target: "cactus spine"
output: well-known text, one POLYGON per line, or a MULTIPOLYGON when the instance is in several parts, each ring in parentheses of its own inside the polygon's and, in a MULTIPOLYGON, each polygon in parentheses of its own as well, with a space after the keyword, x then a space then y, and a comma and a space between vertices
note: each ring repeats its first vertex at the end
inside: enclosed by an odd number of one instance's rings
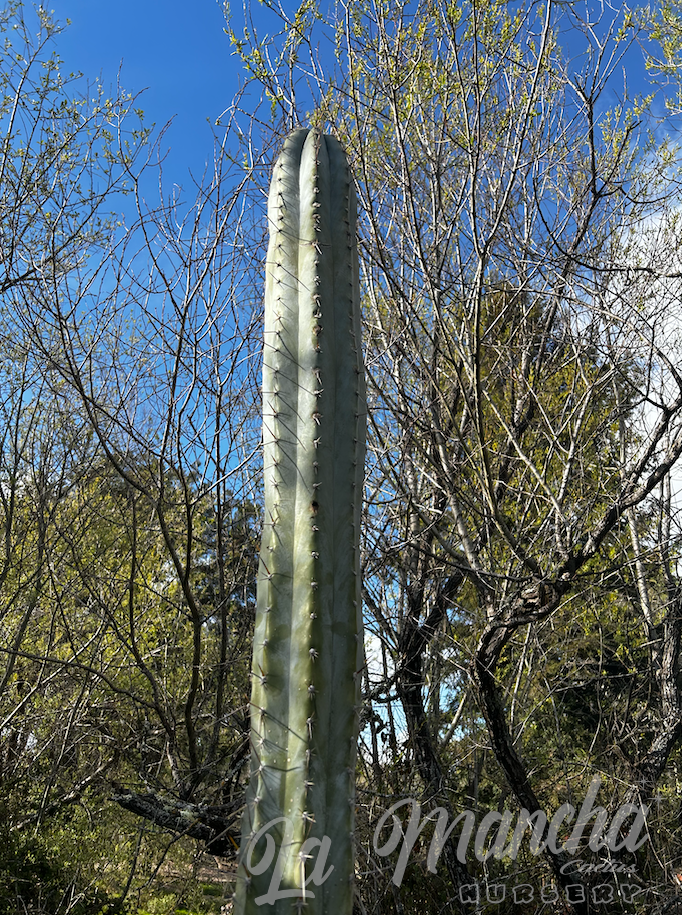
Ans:
POLYGON ((268 204, 270 235, 266 273, 263 385, 263 418, 265 501, 252 672, 251 724, 252 766, 243 825, 241 861, 236 894, 236 912, 246 915, 257 912, 290 913, 305 906, 307 915, 352 913, 354 777, 360 679, 363 655, 359 560, 359 533, 364 457, 365 417, 364 379, 361 349, 355 193, 345 154, 336 140, 317 131, 297 130, 288 138, 274 169, 268 204), (267 834, 275 840, 276 854, 267 851, 267 834), (253 838, 271 821, 276 821, 255 843, 253 838), (273 885, 279 889, 279 899, 267 895, 273 885), (279 861, 281 875, 271 883, 279 861), (269 857, 272 865, 258 874, 269 857))

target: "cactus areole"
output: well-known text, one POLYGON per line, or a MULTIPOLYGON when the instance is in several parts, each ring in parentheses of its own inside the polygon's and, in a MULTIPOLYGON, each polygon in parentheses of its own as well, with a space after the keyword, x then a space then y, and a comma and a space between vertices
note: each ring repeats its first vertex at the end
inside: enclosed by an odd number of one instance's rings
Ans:
POLYGON ((258 912, 352 915, 354 852, 354 776, 363 649, 359 559, 359 534, 364 460, 365 406, 360 317, 355 192, 345 154, 336 139, 303 129, 291 133, 274 168, 268 204, 270 235, 266 273, 263 382, 263 418, 265 509, 259 573, 252 671, 251 724, 252 769, 244 817, 235 911, 243 915, 258 912))

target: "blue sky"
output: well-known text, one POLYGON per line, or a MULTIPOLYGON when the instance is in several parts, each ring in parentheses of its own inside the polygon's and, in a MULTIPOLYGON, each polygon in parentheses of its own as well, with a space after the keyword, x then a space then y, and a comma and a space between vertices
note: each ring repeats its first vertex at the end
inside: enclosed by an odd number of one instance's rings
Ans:
POLYGON ((122 87, 132 92, 145 89, 139 104, 145 111, 146 122, 160 127, 175 115, 174 123, 165 140, 170 152, 165 169, 166 178, 183 184, 189 167, 199 175, 212 154, 212 134, 206 119, 214 122, 231 100, 239 78, 241 65, 233 55, 228 36, 224 32, 225 20, 221 2, 214 0, 113 0, 51 0, 49 7, 60 22, 70 19, 72 24, 58 37, 56 47, 65 71, 79 70, 90 79, 101 77, 106 88, 115 83, 120 66, 122 87))
MULTIPOLYGON (((102 77, 105 87, 115 83, 120 66, 122 86, 133 93, 145 89, 140 101, 148 124, 154 122, 158 129, 175 115, 174 124, 166 136, 166 146, 171 148, 165 168, 165 178, 183 184, 189 167, 198 175, 212 155, 212 138, 207 119, 213 122, 230 103, 242 74, 242 67, 224 31, 225 21, 222 0, 92 0, 51 0, 49 7, 60 22, 70 19, 71 23, 59 37, 56 48, 63 60, 65 70, 80 70, 88 78, 102 77)), ((627 68, 630 87, 641 79, 643 68, 640 53, 635 50, 628 56, 634 66, 627 68)), ((261 37, 266 31, 263 7, 257 2, 252 2, 251 12, 261 37)), ((234 0, 235 30, 241 32, 242 6, 240 0, 234 0)), ((295 0, 282 0, 283 8, 292 11, 296 6, 295 0)), ((563 35, 570 48, 571 35, 563 35)))

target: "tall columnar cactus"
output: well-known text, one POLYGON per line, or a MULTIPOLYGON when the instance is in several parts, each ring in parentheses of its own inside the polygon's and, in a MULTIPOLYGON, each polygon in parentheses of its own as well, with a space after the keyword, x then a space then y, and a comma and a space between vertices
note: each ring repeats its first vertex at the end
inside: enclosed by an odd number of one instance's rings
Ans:
POLYGON ((359 568, 359 532, 364 458, 365 406, 360 324, 355 192, 345 155, 337 140, 314 130, 296 130, 288 139, 274 169, 268 204, 270 235, 266 272, 263 390, 265 502, 252 673, 251 726, 252 766, 243 831, 236 899, 237 913, 306 911, 307 915, 351 915, 353 894, 354 773, 363 646, 359 568))

